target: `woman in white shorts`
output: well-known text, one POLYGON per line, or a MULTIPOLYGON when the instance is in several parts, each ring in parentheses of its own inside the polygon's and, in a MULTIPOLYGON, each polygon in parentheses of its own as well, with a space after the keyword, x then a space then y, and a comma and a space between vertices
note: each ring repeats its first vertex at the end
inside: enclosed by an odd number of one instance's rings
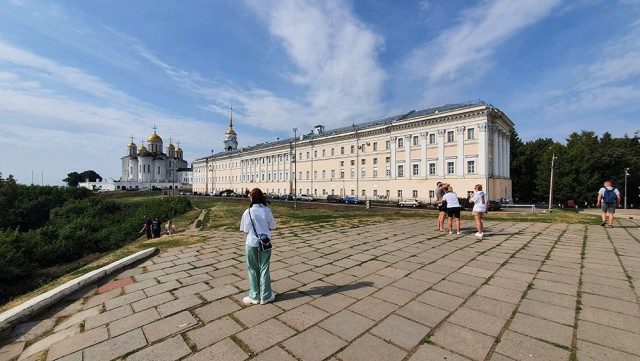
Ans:
POLYGON ((473 209, 473 213, 475 220, 477 228, 477 233, 474 235, 479 238, 483 238, 483 231, 484 231, 482 219, 486 213, 487 209, 487 203, 486 194, 482 190, 482 185, 477 184, 474 189, 474 193, 470 200, 470 202, 474 204, 473 209))

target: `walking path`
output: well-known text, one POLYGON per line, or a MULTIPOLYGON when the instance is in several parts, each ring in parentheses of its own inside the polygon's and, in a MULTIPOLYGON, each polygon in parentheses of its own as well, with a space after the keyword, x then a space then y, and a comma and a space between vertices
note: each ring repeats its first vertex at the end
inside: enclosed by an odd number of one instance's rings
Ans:
POLYGON ((582 225, 487 222, 488 237, 479 242, 469 227, 461 236, 436 232, 431 221, 405 220, 348 227, 329 224, 279 230, 273 233, 272 280, 277 297, 273 304, 246 306, 240 302, 249 289, 244 262, 244 234, 206 231, 209 242, 166 250, 139 265, 72 296, 51 309, 0 334, 0 360, 225 360, 330 360, 334 361, 509 360, 640 360, 640 219, 618 219, 616 229, 582 225))

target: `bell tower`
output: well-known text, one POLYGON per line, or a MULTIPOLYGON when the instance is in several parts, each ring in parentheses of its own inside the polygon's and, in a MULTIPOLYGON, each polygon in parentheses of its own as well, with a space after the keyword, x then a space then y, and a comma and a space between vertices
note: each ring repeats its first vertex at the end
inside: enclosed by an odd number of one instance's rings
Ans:
POLYGON ((230 107, 230 119, 229 128, 226 132, 225 134, 224 145, 224 151, 226 152, 230 152, 236 150, 238 145, 236 132, 233 130, 232 115, 232 107, 230 107))

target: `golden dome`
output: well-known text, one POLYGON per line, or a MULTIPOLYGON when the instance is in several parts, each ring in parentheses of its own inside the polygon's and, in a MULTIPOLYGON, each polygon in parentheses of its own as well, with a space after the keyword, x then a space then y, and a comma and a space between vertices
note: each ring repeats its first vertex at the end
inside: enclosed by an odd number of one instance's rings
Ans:
POLYGON ((146 147, 145 146, 141 146, 138 150, 140 152, 144 152, 148 151, 146 147))
POLYGON ((148 137, 147 142, 162 142, 162 138, 155 133, 148 137))
POLYGON ((225 134, 230 134, 237 135, 235 131, 233 129, 231 125, 225 134))
POLYGON ((172 144, 170 142, 167 146, 167 149, 173 149, 176 147, 172 144))
POLYGON ((183 151, 179 146, 176 150, 176 152, 183 152, 183 151))
POLYGON ((130 148, 136 148, 137 146, 135 143, 131 142, 128 144, 129 149, 130 148))

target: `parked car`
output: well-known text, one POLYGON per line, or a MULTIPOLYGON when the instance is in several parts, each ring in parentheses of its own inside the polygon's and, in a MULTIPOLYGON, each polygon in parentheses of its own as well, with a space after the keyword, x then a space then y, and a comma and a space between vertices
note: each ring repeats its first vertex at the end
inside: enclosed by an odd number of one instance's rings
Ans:
POLYGON ((489 201, 487 205, 487 209, 490 211, 498 211, 501 209, 501 205, 499 201, 489 201))
POLYGON ((346 204, 358 204, 359 202, 358 198, 354 197, 346 197, 344 200, 346 204))
POLYGON ((398 203, 400 207, 419 207, 423 204, 421 202, 415 199, 407 199, 403 200, 398 203))
POLYGON ((280 200, 287 201, 293 201, 294 199, 294 197, 290 194, 284 194, 280 196, 280 200))
POLYGON ((332 203, 340 203, 344 202, 344 199, 342 197, 335 195, 328 195, 326 201, 332 203))
POLYGON ((303 195, 300 195, 299 199, 303 201, 313 201, 315 200, 313 196, 305 194, 301 194, 303 195))

